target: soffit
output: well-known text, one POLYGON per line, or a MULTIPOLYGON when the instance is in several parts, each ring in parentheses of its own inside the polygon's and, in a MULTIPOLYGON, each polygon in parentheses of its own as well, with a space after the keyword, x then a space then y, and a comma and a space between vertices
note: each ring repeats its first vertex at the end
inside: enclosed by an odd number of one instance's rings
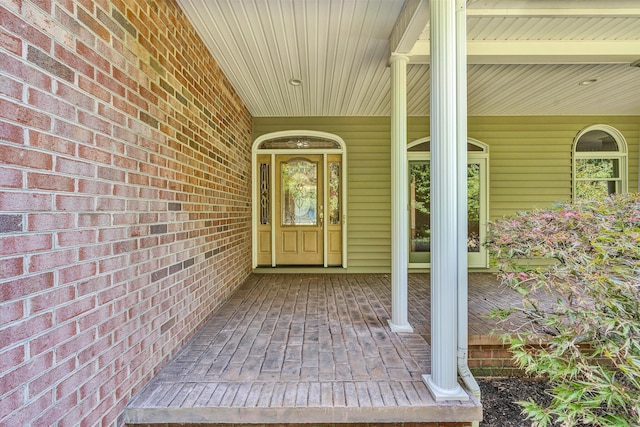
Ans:
POLYGON ((219 64, 254 116, 318 116, 383 115, 388 114, 389 71, 386 66, 389 56, 388 37, 404 2, 395 0, 180 0, 179 2, 219 64), (301 86, 293 86, 288 83, 291 78, 302 80, 301 86))
MULTIPOLYGON (((428 68, 429 52, 428 1, 422 0, 177 0, 251 112, 256 117, 281 116, 385 116, 390 114, 390 71, 387 63, 395 43, 403 44, 412 61, 407 74, 409 115, 429 115, 428 68), (288 83, 293 78, 302 80, 300 87, 288 83)), ((567 0, 552 2, 548 0, 478 0, 469 2, 467 19, 469 63, 469 115, 577 115, 640 114, 640 68, 629 67, 629 63, 640 58, 640 4, 635 0, 567 0), (594 85, 580 86, 580 81, 598 79, 594 85)))

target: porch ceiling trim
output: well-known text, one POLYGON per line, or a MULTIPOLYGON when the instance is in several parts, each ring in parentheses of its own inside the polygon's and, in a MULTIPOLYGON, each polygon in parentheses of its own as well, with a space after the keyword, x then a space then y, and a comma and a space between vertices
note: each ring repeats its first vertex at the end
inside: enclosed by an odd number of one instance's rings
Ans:
MULTIPOLYGON (((468 53, 467 60, 469 64, 597 64, 630 63, 640 59, 640 40, 542 40, 468 40, 467 45, 468 53)), ((413 64, 429 64, 430 56, 429 40, 418 40, 408 54, 413 64)))

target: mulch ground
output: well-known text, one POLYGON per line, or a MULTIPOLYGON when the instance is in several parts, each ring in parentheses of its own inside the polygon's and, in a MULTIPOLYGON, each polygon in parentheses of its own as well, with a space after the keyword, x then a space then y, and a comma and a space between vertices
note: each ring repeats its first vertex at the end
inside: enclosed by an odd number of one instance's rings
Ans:
POLYGON ((550 398, 545 391, 547 384, 545 381, 515 378, 499 379, 487 379, 478 380, 481 391, 481 396, 483 408, 483 421, 479 423, 481 427, 530 427, 533 423, 522 414, 522 407, 513 402, 527 400, 530 398, 539 403, 544 402, 548 402, 550 398))

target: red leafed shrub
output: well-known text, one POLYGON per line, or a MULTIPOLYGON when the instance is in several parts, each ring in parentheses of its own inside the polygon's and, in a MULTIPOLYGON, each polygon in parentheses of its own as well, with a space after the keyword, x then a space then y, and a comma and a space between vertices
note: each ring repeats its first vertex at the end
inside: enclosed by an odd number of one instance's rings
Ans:
POLYGON ((640 426, 640 194, 610 196, 604 200, 560 205, 553 208, 521 213, 491 223, 487 247, 498 268, 500 280, 517 291, 522 297, 522 307, 496 310, 491 316, 504 320, 517 311, 523 313, 529 321, 524 328, 506 334, 502 337, 509 343, 517 364, 532 375, 548 377, 552 402, 545 406, 532 401, 520 402, 526 414, 540 427, 556 422, 564 426, 582 425, 609 426, 640 426), (534 341, 539 342, 542 334, 545 345, 528 345, 534 341), (536 259, 552 261, 543 266, 536 259))

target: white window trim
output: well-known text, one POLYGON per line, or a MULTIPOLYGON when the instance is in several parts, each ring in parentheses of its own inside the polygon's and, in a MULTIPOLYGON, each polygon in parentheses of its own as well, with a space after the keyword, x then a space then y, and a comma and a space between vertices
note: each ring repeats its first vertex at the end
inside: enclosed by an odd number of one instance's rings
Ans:
MULTIPOLYGON (((489 146, 482 142, 473 138, 467 138, 467 142, 482 149, 482 151, 467 151, 467 163, 474 162, 480 162, 482 166, 481 170, 483 171, 482 178, 485 185, 481 185, 480 192, 481 213, 483 216, 480 226, 480 241, 485 243, 489 216, 489 146)), ((488 251, 484 250, 480 256, 476 257, 474 262, 469 261, 468 268, 489 268, 489 262, 488 251)), ((421 161, 430 160, 430 152, 407 151, 407 164, 413 160, 419 160, 421 161)), ((409 263, 409 269, 430 269, 431 263, 409 263)), ((430 142, 430 136, 413 141, 407 145, 407 150, 413 147, 426 142, 430 142)), ((407 229, 408 235, 411 231, 407 229)))
POLYGON ((628 192, 628 149, 626 141, 621 132, 611 126, 602 124, 594 124, 586 127, 579 132, 573 140, 572 149, 572 202, 578 201, 577 196, 577 181, 615 181, 619 183, 616 189, 618 194, 623 194, 628 192), (620 177, 616 179, 605 178, 599 179, 580 179, 576 178, 577 172, 577 161, 580 159, 614 159, 618 160, 620 171, 620 177), (618 151, 580 152, 576 151, 578 141, 586 133, 595 130, 599 130, 607 133, 613 137, 618 146, 618 151))

